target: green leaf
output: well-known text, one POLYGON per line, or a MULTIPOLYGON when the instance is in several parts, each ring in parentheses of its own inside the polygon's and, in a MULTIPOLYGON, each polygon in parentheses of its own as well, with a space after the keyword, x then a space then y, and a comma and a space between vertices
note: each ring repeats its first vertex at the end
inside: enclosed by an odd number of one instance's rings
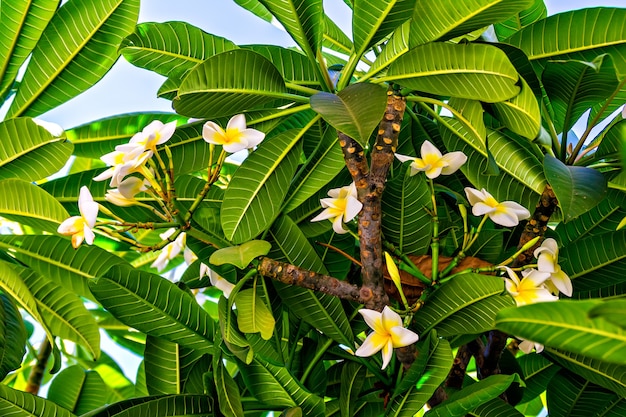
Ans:
POLYGON ((602 8, 598 7, 570 11, 554 15, 530 25, 511 36, 505 42, 521 49, 540 72, 549 61, 568 60, 592 61, 596 56, 607 53, 612 54, 620 79, 626 74, 626 17, 626 8, 602 8), (592 26, 588 22, 595 22, 592 26))
POLYGON ((260 0, 260 3, 267 8, 282 25, 304 52, 312 63, 316 62, 316 54, 321 48, 322 34, 324 26, 324 22, 322 18, 324 14, 322 0, 260 0))
POLYGON ((511 384, 516 383, 523 385, 523 382, 517 373, 512 375, 492 375, 455 393, 451 394, 448 399, 426 413, 425 416, 432 417, 458 417, 466 415, 466 413, 487 402, 501 395, 511 384))
POLYGON ((351 137, 365 147, 373 130, 379 124, 386 107, 386 94, 384 89, 377 85, 362 83, 358 83, 348 86, 336 95, 324 92, 317 93, 310 99, 312 109, 322 115, 326 121, 336 129, 351 137))
POLYGON ((16 390, 0 383, 0 414, 7 416, 30 417, 74 417, 72 413, 64 408, 57 405, 53 402, 42 398, 32 394, 16 390))
POLYGON ((574 281, 573 285, 575 293, 610 286, 608 285, 623 283, 626 279, 624 273, 626 262, 626 230, 622 230, 611 233, 607 233, 591 236, 578 240, 562 248, 559 255, 559 262, 562 268, 574 281))
POLYGON ((100 335, 97 323, 93 317, 85 307, 81 299, 72 292, 47 277, 32 270, 24 268, 15 269, 24 283, 29 289, 36 301, 38 310, 50 331, 56 336, 75 342, 85 349, 91 355, 93 360, 97 360, 100 355, 100 335))
POLYGON ((147 22, 138 24, 133 33, 125 38, 120 45, 120 51, 126 60, 134 65, 157 73, 167 77, 178 77, 213 55, 237 48, 235 44, 224 38, 210 34, 186 22, 173 21, 160 23, 147 22))
POLYGON ((398 27, 391 35, 388 41, 384 45, 380 53, 363 78, 369 78, 373 75, 375 75, 395 61, 409 50, 409 39, 410 21, 407 21, 398 27))
POLYGON ((24 115, 40 115, 88 89, 103 77, 118 58, 118 47, 124 35, 131 32, 137 20, 139 11, 139 0, 105 0, 97 2, 86 0, 78 0, 63 4, 50 21, 33 51, 31 59, 7 115, 13 117, 24 115))
POLYGON ((291 218, 283 215, 279 216, 270 229, 270 233, 274 240, 276 248, 288 263, 299 266, 304 269, 324 274, 329 273, 321 259, 311 244, 291 218))
POLYGON ((8 295, 2 293, 0 296, 0 379, 4 379, 8 373, 19 368, 26 351, 27 334, 24 322, 17 307, 8 295))
POLYGON ((238 325, 241 332, 246 333, 255 333, 260 332, 261 337, 265 340, 269 340, 274 332, 275 320, 271 312, 256 292, 256 288, 249 288, 238 292, 235 298, 238 314, 238 325))
POLYGON ((511 99, 502 102, 494 103, 492 108, 497 118, 507 127, 516 134, 531 140, 537 137, 540 131, 541 121, 539 106, 534 94, 524 79, 520 77, 521 85, 521 90, 519 94, 511 99))
POLYGON ((597 360, 626 366, 626 359, 622 353, 626 346, 626 331, 600 317, 591 317, 590 312, 602 301, 581 301, 561 300, 557 303, 540 303, 514 308, 506 309, 499 312, 496 319, 496 325, 499 330, 548 346, 556 347, 597 360))
POLYGON ((543 0, 534 0, 530 6, 504 21, 494 24, 494 30, 499 40, 506 39, 518 31, 529 25, 546 18, 547 16, 547 8, 543 0))
POLYGON ((411 47, 424 44, 434 40, 449 40, 485 27, 497 22, 504 21, 513 15, 523 10, 531 4, 529 0, 468 0, 461 3, 450 0, 445 0, 427 5, 417 4, 413 12, 410 37, 411 47))
POLYGON ((410 170, 407 163, 396 177, 387 182, 382 197, 382 210, 384 214, 382 218, 382 231, 386 240, 392 243, 402 252, 417 255, 424 254, 428 251, 431 239, 432 217, 429 213, 432 208, 432 201, 429 187, 423 175, 417 174, 410 177, 410 170))
POLYGON ((557 133, 561 133, 565 130, 571 129, 574 124, 588 109, 603 101, 613 93, 619 85, 611 57, 607 55, 601 55, 589 62, 579 61, 565 61, 547 62, 542 77, 542 81, 554 112, 553 120, 557 133))
POLYGON ((213 56, 198 65, 186 75, 179 87, 177 95, 173 102, 173 106, 177 113, 190 117, 205 118, 214 118, 222 116, 228 116, 247 111, 261 108, 266 104, 282 98, 288 97, 283 78, 276 68, 268 59, 253 51, 242 49, 236 49, 213 56))
POLYGON ((0 180, 0 195, 13 197, 0 199, 0 215, 6 218, 32 227, 41 230, 52 232, 56 232, 58 225, 70 216, 60 203, 39 187, 26 181, 15 178, 10 179, 0 180))
POLYGON ((546 155, 544 162, 544 170, 547 180, 552 187, 557 198, 563 214, 565 222, 573 219, 589 210, 595 206, 603 199, 607 189, 606 180, 600 172, 590 168, 577 166, 568 166, 550 155, 546 155))
POLYGON ((151 122, 157 120, 167 123, 176 120, 179 125, 186 123, 187 118, 172 113, 154 112, 146 112, 144 113, 134 113, 115 116, 101 119, 66 130, 66 137, 74 146, 74 155, 92 158, 99 158, 103 155, 113 151, 116 145, 128 143, 133 135, 139 132, 151 122))
POLYGON ((483 44, 464 44, 430 43, 412 49, 400 57, 390 66, 386 76, 379 78, 378 81, 397 82, 403 86, 421 91, 426 93, 463 98, 474 99, 490 103, 509 99, 517 95, 521 89, 516 85, 518 81, 518 74, 504 52, 494 46, 483 44))
POLYGON ((78 415, 80 415, 103 406, 107 404, 109 399, 109 391, 108 387, 98 372, 91 370, 84 370, 78 365, 72 365, 62 371, 55 377, 50 385, 47 398, 62 407, 78 415))
POLYGON ((219 323, 221 332, 221 337, 229 351, 244 363, 249 364, 252 360, 255 353, 244 335, 240 333, 238 328, 235 323, 235 315, 232 309, 232 304, 224 297, 220 297, 218 304, 219 323))
POLYGON ((545 358, 545 356, 535 353, 530 353, 516 359, 522 369, 524 381, 526 385, 523 397, 520 403, 524 403, 528 402, 542 394, 555 374, 561 369, 552 362, 545 358))
POLYGON ((315 69, 305 55, 297 51, 273 45, 242 45, 242 48, 249 49, 260 54, 272 62, 281 74, 284 79, 290 82, 314 88, 319 88, 319 82, 316 74, 315 69))
POLYGON ((211 254, 209 261, 212 264, 216 265, 231 264, 240 269, 245 269, 250 263, 254 259, 260 256, 267 255, 271 249, 271 245, 269 242, 261 240, 252 240, 237 246, 219 249, 211 254))
POLYGON ((82 297, 94 299, 88 287, 88 281, 101 275, 112 266, 118 264, 128 264, 124 260, 99 247, 83 245, 76 249, 71 246, 71 242, 67 239, 56 236, 26 235, 1 235, 0 240, 0 248, 11 253, 13 257, 45 276, 55 281, 63 287, 82 297), (90 259, 98 259, 100 262, 89 262, 90 259))
POLYGON ((182 383, 179 362, 181 358, 180 346, 176 343, 157 337, 147 335, 146 339, 144 355, 144 362, 146 385, 149 394, 153 395, 174 394, 180 394, 182 391, 182 383))
POLYGON ((190 394, 182 394, 178 395, 154 396, 129 399, 112 404, 104 408, 96 409, 80 417, 133 417, 140 416, 163 417, 184 417, 188 416, 199 417, 211 417, 214 415, 211 397, 204 394, 200 395, 190 394))
POLYGON ((136 270, 131 268, 115 265, 105 275, 90 283, 90 287, 97 300, 121 322, 153 336, 160 337, 190 348, 205 352, 211 349, 214 323, 210 316, 203 310, 191 296, 180 289, 174 284, 158 275, 136 270))
POLYGON ((589 312, 589 317, 592 319, 599 317, 607 321, 624 329, 626 324, 624 320, 626 317, 626 310, 623 309, 626 307, 626 301, 617 299, 618 300, 607 300, 593 308, 589 312))
POLYGON ((430 329, 437 328, 439 336, 444 337, 460 334, 474 334, 495 328, 495 317, 500 309, 514 304, 509 296, 499 297, 504 291, 504 284, 501 278, 497 277, 472 273, 466 273, 453 278, 441 286, 430 295, 429 300, 415 315, 414 323, 419 335, 430 329))
POLYGON ((60 0, 18 0, 4 3, 0 17, 0 25, 3 29, 0 34, 0 97, 4 97, 6 92, 12 85, 15 80, 19 70, 37 43, 45 27, 56 11, 60 0))
POLYGON ((312 394, 302 386, 284 366, 274 365, 261 359, 256 357, 250 364, 239 368, 241 374, 251 394, 261 402, 270 404, 274 407, 289 407, 298 406, 302 408, 304 415, 311 416, 318 416, 324 414, 324 402, 322 398, 312 394))
POLYGON ((496 415, 498 416, 517 417, 524 417, 525 415, 518 410, 512 405, 500 398, 495 398, 491 400, 482 404, 475 409, 471 411, 470 415, 478 417, 488 417, 496 415))
POLYGON ((300 159, 301 147, 301 138, 305 131, 292 129, 267 139, 250 155, 246 159, 233 176, 225 193, 222 207, 221 222, 226 238, 234 243, 241 243, 253 238, 268 228, 278 213, 290 183, 300 159))
POLYGON ((259 0, 234 0, 236 4, 247 10, 255 15, 268 22, 271 22, 273 16, 267 9, 266 7, 261 4, 259 0))
POLYGON ((341 417, 352 417, 357 407, 357 399, 361 392, 364 382, 365 382, 366 370, 363 365, 353 362, 349 362, 344 366, 342 367, 341 378, 341 386, 339 399, 340 403, 341 417))
POLYGON ((238 386, 226 369, 223 361, 215 361, 214 359, 213 364, 215 389, 217 393, 220 412, 226 417, 243 417, 244 413, 238 386))
POLYGON ((3 146, 0 150, 0 179, 17 178, 31 182, 43 179, 53 174, 62 168, 72 153, 73 145, 62 138, 53 137, 46 129, 36 124, 29 118, 19 118, 3 121, 0 125, 0 141, 5 144, 10 144, 10 146, 3 146))
POLYGON ((413 9, 413 2, 401 0, 379 0, 375 1, 361 0, 355 0, 352 24, 355 54, 358 58, 370 47, 377 43, 388 35, 404 22, 408 20, 413 9))
POLYGON ((351 40, 341 29, 340 27, 325 14, 324 17, 324 27, 322 45, 323 47, 348 55, 350 54, 353 48, 353 44, 351 40))

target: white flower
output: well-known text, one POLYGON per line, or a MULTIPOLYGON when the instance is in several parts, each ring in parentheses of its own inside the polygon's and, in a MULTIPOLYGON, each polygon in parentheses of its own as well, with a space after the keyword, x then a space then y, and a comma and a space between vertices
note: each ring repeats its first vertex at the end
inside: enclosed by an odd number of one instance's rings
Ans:
POLYGON ((245 115, 239 114, 232 117, 229 121, 225 130, 215 123, 211 121, 206 122, 203 127, 203 137, 206 142, 216 145, 221 145, 226 152, 234 153, 244 149, 251 149, 258 145, 264 139, 265 134, 257 130, 246 127, 245 115))
MULTIPOLYGON (((151 267, 155 268, 160 272, 168 265, 169 261, 175 258, 185 247, 186 234, 183 232, 179 234, 175 240, 169 243, 162 249, 157 258, 151 265, 151 267)), ((166 240, 174 233, 175 229, 171 228, 165 232, 160 235, 161 239, 166 240)))
POLYGON ((89 245, 93 244, 95 236, 92 229, 95 225, 99 209, 99 205, 94 201, 89 189, 85 186, 81 186, 78 202, 80 216, 72 216, 61 223, 57 229, 58 233, 72 236, 71 242, 73 247, 76 248, 84 241, 89 245))
POLYGON ((490 194, 484 188, 480 191, 466 186, 465 191, 469 202, 472 206, 472 213, 476 216, 480 216, 487 214, 492 221, 497 224, 508 227, 516 226, 520 220, 530 217, 530 212, 525 208, 519 204, 511 201, 505 201, 500 203, 490 194))
POLYGON ((559 251, 557 243, 553 238, 547 238, 542 242, 541 246, 534 251, 534 255, 537 259, 537 266, 539 271, 550 273, 549 281, 559 291, 569 297, 571 297, 573 290, 572 284, 569 277, 561 268, 558 264, 558 255, 559 251))
POLYGON ((170 122, 165 124, 159 120, 155 120, 149 124, 140 132, 135 134, 130 140, 128 144, 122 145, 118 145, 115 149, 127 153, 132 160, 145 152, 148 152, 150 158, 156 150, 156 147, 167 142, 173 135, 175 131, 177 122, 176 121, 170 122))
POLYGON ((425 171, 426 176, 431 179, 437 178, 440 175, 450 175, 456 171, 467 161, 467 157, 463 152, 457 151, 448 153, 444 155, 430 142, 426 140, 421 147, 421 158, 417 158, 399 154, 395 154, 396 158, 402 162, 412 161, 410 167, 412 176, 421 171, 425 171))
POLYGON ((537 353, 541 353, 544 349, 544 345, 535 342, 520 338, 517 338, 521 340, 521 341, 518 345, 519 349, 523 351, 524 353, 529 354, 534 349, 537 353))
POLYGON ((106 200, 118 206, 122 206, 123 207, 137 204, 137 200, 135 198, 136 194, 147 190, 145 182, 136 177, 129 177, 120 182, 117 189, 107 190, 105 197, 106 200))
POLYGON ((545 281, 550 277, 550 273, 540 272, 534 269, 527 269, 522 271, 523 278, 521 280, 513 270, 505 266, 503 266, 510 278, 504 278, 506 288, 519 306, 541 302, 556 301, 559 297, 552 295, 546 286, 545 281))
POLYGON ((325 198, 320 200, 324 210, 318 215, 311 220, 312 222, 330 219, 333 223, 333 230, 340 235, 348 232, 343 227, 343 223, 351 220, 358 215, 362 208, 362 203, 358 200, 356 187, 354 183, 343 187, 329 190, 328 195, 332 198, 325 198))
POLYGON ((363 343, 355 352, 355 356, 366 357, 371 356, 382 350, 382 356, 383 360, 382 369, 386 368, 390 361, 393 353, 393 348, 397 348, 407 346, 418 341, 419 336, 411 330, 404 328, 401 317, 387 306, 385 306, 382 313, 368 309, 360 309, 359 312, 363 317, 368 326, 374 330, 369 334, 363 343))
POLYGON ((225 297, 228 298, 230 295, 235 285, 231 283, 219 275, 214 271, 210 267, 203 263, 200 263, 200 278, 204 277, 205 275, 209 277, 211 284, 222 291, 225 297))
POLYGON ((140 171, 142 167, 151 156, 149 153, 145 152, 133 157, 130 153, 120 151, 118 148, 123 145, 117 145, 116 150, 102 156, 100 159, 111 167, 104 171, 94 178, 94 181, 100 181, 111 178, 110 185, 112 187, 118 187, 126 175, 140 171))

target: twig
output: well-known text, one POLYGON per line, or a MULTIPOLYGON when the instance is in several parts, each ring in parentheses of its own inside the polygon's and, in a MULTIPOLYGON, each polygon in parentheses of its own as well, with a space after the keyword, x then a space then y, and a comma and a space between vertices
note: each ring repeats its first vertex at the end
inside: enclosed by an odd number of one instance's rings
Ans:
POLYGON ((45 338, 42 342, 38 353, 37 360, 30 373, 25 390, 26 392, 37 395, 41 386, 46 367, 52 351, 52 346, 48 338, 45 338))

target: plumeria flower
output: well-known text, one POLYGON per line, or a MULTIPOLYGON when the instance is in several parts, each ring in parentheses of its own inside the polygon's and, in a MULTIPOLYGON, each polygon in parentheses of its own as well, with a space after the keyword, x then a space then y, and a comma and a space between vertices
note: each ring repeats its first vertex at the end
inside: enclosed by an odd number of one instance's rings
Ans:
POLYGON ((366 357, 371 356, 382 350, 382 356, 383 360, 382 369, 386 368, 390 361, 393 353, 393 349, 410 345, 418 341, 419 336, 411 330, 404 328, 401 317, 387 306, 385 306, 382 313, 368 309, 360 309, 359 311, 370 328, 374 331, 369 334, 363 343, 355 352, 355 356, 366 357))
POLYGON ((412 161, 410 166, 411 170, 410 176, 413 176, 419 172, 424 171, 427 177, 431 179, 437 178, 440 175, 450 175, 456 171, 467 161, 467 157, 463 152, 457 151, 448 153, 444 155, 430 142, 426 140, 421 147, 421 158, 412 157, 395 153, 396 158, 401 162, 412 161))
POLYGON ((354 181, 351 185, 329 190, 328 195, 332 198, 325 198, 320 200, 324 210, 318 215, 311 220, 312 222, 330 219, 333 223, 333 229, 336 233, 341 234, 347 233, 347 230, 343 228, 343 223, 351 220, 358 215, 364 205, 357 199, 357 190, 354 181))
POLYGON ((78 204, 80 216, 72 216, 61 223, 57 229, 58 233, 65 235, 72 236, 71 240, 73 248, 78 248, 83 241, 90 245, 93 244, 95 236, 92 229, 95 225, 99 209, 99 205, 94 200, 89 190, 86 186, 82 186, 79 195, 78 204))
POLYGON ((122 145, 118 145, 116 149, 125 153, 128 153, 130 158, 133 159, 145 152, 148 152, 150 158, 156 150, 156 147, 165 143, 172 137, 175 131, 177 122, 176 121, 170 122, 165 124, 159 120, 155 120, 149 124, 140 132, 135 134, 130 140, 128 144, 122 145))
POLYGON ((480 191, 470 187, 466 187, 465 192, 469 202, 472 206, 472 213, 476 216, 481 216, 485 214, 495 223, 503 226, 510 227, 518 225, 519 221, 530 217, 530 212, 518 203, 511 201, 505 201, 500 203, 490 194, 484 188, 480 191))
POLYGON ((102 181, 111 178, 110 185, 112 187, 118 187, 124 178, 129 174, 140 171, 145 163, 151 156, 149 153, 145 152, 133 157, 129 153, 118 150, 121 145, 118 145, 115 151, 108 153, 99 158, 111 167, 92 179, 95 181, 102 181))
POLYGON ((124 207, 133 205, 138 203, 135 198, 136 194, 147 190, 146 181, 136 177, 128 177, 119 183, 118 188, 116 189, 107 190, 105 197, 106 200, 118 206, 124 207))
POLYGON ((235 285, 225 279, 219 275, 208 266, 202 262, 200 265, 200 278, 208 276, 212 285, 221 290, 226 298, 229 297, 235 285))
POLYGON ((571 297, 573 290, 571 281, 569 277, 561 268, 558 264, 558 255, 559 251, 557 243, 554 238, 547 238, 542 242, 541 246, 534 251, 534 255, 537 259, 537 266, 539 271, 550 273, 549 281, 559 291, 569 297, 571 297))
POLYGON ((244 149, 251 149, 261 143, 265 136, 263 132, 246 127, 245 115, 239 114, 232 117, 229 121, 225 130, 215 123, 211 121, 206 122, 203 127, 203 137, 206 142, 216 145, 221 145, 226 152, 234 153, 244 149))
MULTIPOLYGON (((152 268, 156 268, 160 272, 167 266, 169 262, 177 256, 180 252, 184 250, 185 246, 185 242, 186 234, 183 232, 181 232, 174 241, 169 243, 163 248, 155 261, 151 265, 152 268)), ((160 235, 161 239, 166 240, 174 233, 175 229, 171 228, 165 232, 160 235)))
POLYGON ((523 352, 527 354, 531 353, 533 349, 537 352, 535 353, 541 353, 544 349, 544 345, 535 342, 520 338, 517 338, 521 340, 521 341, 518 345, 519 349, 523 351, 523 352))
POLYGON ((545 281, 550 277, 549 273, 539 271, 535 269, 527 269, 522 271, 522 279, 510 268, 503 266, 509 277, 504 279, 506 288, 519 306, 547 301, 556 301, 559 297, 552 295, 546 286, 545 281))

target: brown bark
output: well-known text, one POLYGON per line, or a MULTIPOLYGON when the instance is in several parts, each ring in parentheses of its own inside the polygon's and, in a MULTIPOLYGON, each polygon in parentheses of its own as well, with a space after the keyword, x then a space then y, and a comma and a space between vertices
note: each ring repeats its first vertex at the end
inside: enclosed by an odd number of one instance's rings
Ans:
POLYGON ((31 371, 25 389, 26 392, 37 395, 41 386, 45 370, 51 354, 52 352, 52 347, 48 338, 45 338, 40 346, 36 362, 31 371))

